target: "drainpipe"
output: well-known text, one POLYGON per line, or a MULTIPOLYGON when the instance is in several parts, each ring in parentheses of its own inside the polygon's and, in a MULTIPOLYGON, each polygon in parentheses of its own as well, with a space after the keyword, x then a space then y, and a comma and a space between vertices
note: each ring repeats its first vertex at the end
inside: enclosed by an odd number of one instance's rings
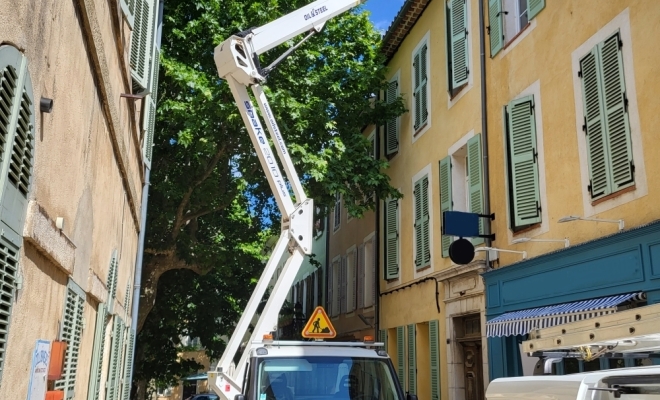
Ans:
MULTIPOLYGON (((479 27, 480 49, 480 75, 481 97, 482 142, 482 169, 484 180, 483 179, 484 201, 484 214, 491 215, 490 204, 489 164, 488 161, 488 141, 487 114, 486 69, 485 41, 484 18, 484 0, 479 0, 479 27)), ((489 217, 484 225, 486 235, 491 235, 491 221, 489 217)), ((486 252, 486 270, 490 270, 489 252, 486 252)), ((493 241, 489 238, 485 238, 486 246, 491 247, 493 241)))

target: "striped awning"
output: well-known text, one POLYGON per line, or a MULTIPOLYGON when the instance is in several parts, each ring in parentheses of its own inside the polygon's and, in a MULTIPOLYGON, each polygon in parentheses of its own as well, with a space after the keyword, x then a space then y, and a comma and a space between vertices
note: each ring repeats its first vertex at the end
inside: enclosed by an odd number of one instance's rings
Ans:
POLYGON ((486 322, 488 337, 493 337, 517 335, 523 335, 535 330, 596 317, 616 312, 619 305, 628 302, 638 302, 646 299, 644 292, 626 294, 574 302, 516 311, 506 313, 486 322))

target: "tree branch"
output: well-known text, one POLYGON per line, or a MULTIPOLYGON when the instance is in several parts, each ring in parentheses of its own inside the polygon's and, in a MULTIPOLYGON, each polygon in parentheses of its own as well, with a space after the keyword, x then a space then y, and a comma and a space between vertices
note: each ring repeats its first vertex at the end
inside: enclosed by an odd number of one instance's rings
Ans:
POLYGON ((193 181, 184 195, 177 209, 171 235, 173 243, 175 242, 180 232, 181 228, 186 221, 184 219, 184 211, 188 205, 195 188, 205 181, 209 177, 224 154, 226 150, 226 146, 219 146, 217 151, 209 161, 204 171, 197 179, 193 181))

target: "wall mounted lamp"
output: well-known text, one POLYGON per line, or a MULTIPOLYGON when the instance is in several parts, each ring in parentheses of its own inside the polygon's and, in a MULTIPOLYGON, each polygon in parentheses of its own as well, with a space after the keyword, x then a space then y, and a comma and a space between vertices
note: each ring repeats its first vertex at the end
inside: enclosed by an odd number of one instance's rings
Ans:
POLYGON ((52 112, 53 104, 53 99, 45 98, 46 97, 41 97, 40 102, 40 111, 46 113, 50 113, 52 112))
POLYGON ((562 239, 539 239, 523 238, 519 238, 512 241, 513 245, 514 244, 529 242, 562 242, 564 243, 564 247, 567 248, 571 245, 568 238, 562 239))
POLYGON ((482 251, 491 251, 495 252, 496 256, 494 257, 489 257, 489 259, 493 260, 498 258, 497 253, 498 252, 514 253, 518 254, 522 254, 522 259, 526 259, 527 255, 526 251, 518 251, 508 250, 490 247, 480 247, 475 249, 475 252, 482 251))
POLYGON ((148 95, 152 93, 148 90, 144 90, 144 91, 137 93, 133 94, 127 93, 122 93, 121 92, 120 97, 137 100, 135 99, 142 99, 148 95))
POLYGON ((618 224, 619 231, 622 231, 624 228, 624 219, 615 220, 607 219, 603 219, 588 217, 583 217, 579 216, 569 215, 570 216, 563 217, 558 220, 558 223, 562 223, 567 222, 579 220, 588 221, 601 222, 614 223, 618 224))

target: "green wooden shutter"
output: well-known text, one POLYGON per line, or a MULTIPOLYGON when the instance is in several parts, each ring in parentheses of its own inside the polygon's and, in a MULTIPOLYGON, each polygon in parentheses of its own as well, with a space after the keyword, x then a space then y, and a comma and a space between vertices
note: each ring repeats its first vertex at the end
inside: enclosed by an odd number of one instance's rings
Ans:
POLYGON ((541 211, 537 157, 536 136, 533 95, 512 101, 507 107, 508 117, 508 141, 512 182, 511 181, 513 196, 511 200, 514 213, 513 217, 514 225, 518 227, 541 222, 541 211))
POLYGON ((149 168, 151 168, 151 164, 153 152, 153 145, 155 130, 157 98, 160 62, 160 53, 156 45, 154 46, 151 61, 152 65, 151 66, 149 89, 150 93, 145 99, 145 114, 143 120, 143 127, 145 134, 143 140, 143 146, 142 150, 144 163, 149 168))
POLYGON ((347 280, 348 276, 347 271, 347 256, 343 255, 341 259, 340 287, 340 313, 344 315, 347 311, 347 280))
POLYGON ((545 6, 545 0, 527 0, 528 20, 530 20, 536 16, 545 6))
POLYGON ((387 329, 380 329, 379 332, 378 341, 383 343, 384 345, 384 349, 387 353, 388 349, 388 333, 387 329))
POLYGON ((415 265, 417 269, 423 268, 430 263, 430 239, 429 224, 428 185, 428 176, 425 176, 414 183, 415 215, 414 229, 415 233, 415 265))
POLYGON ((135 0, 120 0, 120 6, 123 13, 130 27, 133 28, 134 24, 135 0))
POLYGON ((413 193, 414 201, 414 218, 415 216, 414 225, 415 255, 414 262, 417 269, 421 268, 423 265, 423 258, 424 244, 422 236, 423 234, 423 225, 422 221, 423 217, 422 208, 422 178, 414 183, 414 189, 413 193))
MULTIPOLYGON (((385 146, 386 155, 391 155, 395 153, 399 150, 399 119, 397 117, 389 120, 385 126, 385 146)), ((395 102, 398 96, 398 80, 394 79, 388 83, 387 90, 385 94, 387 104, 395 102)))
POLYGON ((16 287, 16 278, 18 266, 18 249, 8 242, 4 237, 0 237, 0 311, 0 341, 0 378, 5 367, 5 354, 7 347, 7 338, 9 330, 12 309, 16 287))
MULTIPOLYGON (((452 194, 452 190, 451 171, 452 167, 451 162, 451 156, 447 156, 440 161, 439 169, 440 183, 439 182, 440 189, 441 219, 442 221, 442 214, 446 211, 452 211, 453 207, 452 194)), ((441 239, 442 247, 442 257, 449 257, 449 247, 452 242, 452 235, 442 235, 441 239)))
POLYGON ((589 189, 593 200, 603 197, 612 192, 608 177, 608 163, 605 139, 605 124, 601 101, 601 91, 599 81, 599 69, 597 57, 597 46, 592 51, 580 60, 585 121, 586 138, 587 146, 589 176, 590 180, 589 189))
POLYGON ((632 151, 631 134, 627 109, 627 101, 624 74, 623 58, 621 50, 619 33, 617 33, 603 42, 599 47, 602 80, 604 111, 607 132, 606 139, 609 151, 611 184, 613 193, 634 184, 634 168, 632 151))
POLYGON ((111 259, 108 272, 108 276, 106 286, 108 290, 107 303, 107 309, 109 314, 112 314, 114 311, 114 302, 116 295, 117 284, 118 276, 118 254, 116 248, 112 253, 111 259))
MULTIPOLYGON (((468 156, 467 159, 467 164, 469 179, 469 184, 470 212, 479 214, 483 214, 484 202, 484 197, 482 185, 482 164, 481 141, 481 135, 477 134, 468 140, 467 147, 468 156)), ((483 218, 479 218, 479 224, 480 234, 484 234, 483 225, 483 218)), ((483 242, 483 238, 476 238, 472 240, 475 245, 483 242)))
POLYGON ((504 44, 504 37, 501 0, 488 0, 489 8, 489 30, 491 54, 493 58, 502 48, 504 44))
POLYGON ((398 200, 394 199, 385 200, 385 231, 386 235, 385 242, 385 279, 396 279, 399 275, 399 268, 398 264, 399 258, 399 235, 398 200))
POLYGON ((77 285, 73 281, 69 280, 66 291, 66 295, 64 309, 60 329, 60 339, 67 342, 62 379, 55 381, 55 389, 64 391, 64 398, 74 398, 75 394, 75 385, 79 362, 81 340, 83 324, 83 317, 85 298, 85 292, 77 285))
POLYGON ((421 123, 421 96, 420 91, 421 85, 420 72, 420 66, 421 50, 415 54, 413 64, 413 78, 414 86, 413 90, 414 102, 414 129, 417 130, 421 123))
POLYGON ((131 38, 131 46, 130 59, 132 76, 138 86, 145 89, 148 88, 149 79, 150 61, 151 56, 157 11, 156 3, 152 0, 136 0, 135 11, 135 18, 134 27, 131 38))
POLYGON ((108 377, 106 385, 106 400, 118 400, 118 394, 122 354, 123 336, 124 325, 122 319, 116 315, 113 319, 112 348, 108 372, 108 377))
POLYGON ((416 357, 416 337, 415 324, 411 324, 407 326, 407 336, 408 376, 408 380, 407 385, 408 393, 413 394, 417 394, 416 357))
POLYGON ((16 247, 22 246, 22 234, 28 197, 31 181, 34 150, 34 129, 35 123, 33 93, 32 85, 27 66, 27 59, 15 48, 11 46, 0 46, 0 172, 0 195, 1 203, 0 218, 2 235, 16 247))
POLYGON ((428 46, 424 44, 420 52, 420 83, 419 92, 421 96, 420 104, 421 108, 420 113, 420 124, 423 125, 427 122, 429 112, 428 111, 428 92, 427 88, 428 82, 427 66, 428 50, 428 46))
POLYGON ((95 327, 92 360, 90 370, 87 400, 99 400, 100 396, 100 387, 102 372, 102 368, 104 356, 104 351, 106 324, 107 312, 107 307, 105 303, 100 303, 97 310, 97 315, 95 327))
POLYGON ((451 50, 451 72, 452 76, 451 81, 451 88, 457 88, 468 82, 468 46, 467 37, 468 33, 467 28, 467 7, 466 0, 450 0, 449 4, 450 10, 450 24, 451 50))
POLYGON ((335 263, 333 262, 330 266, 328 270, 328 280, 326 298, 326 303, 328 313, 330 317, 336 316, 335 315, 333 304, 333 277, 335 273, 334 269, 335 263))
POLYGON ((135 333, 129 326, 128 331, 128 339, 125 359, 124 362, 124 377, 123 381, 121 399, 124 400, 130 400, 131 384, 131 378, 133 366, 134 345, 135 337, 135 333))
POLYGON ((366 277, 365 256, 365 245, 363 244, 358 247, 357 254, 357 282, 356 286, 357 304, 357 308, 361 309, 365 307, 365 294, 370 288, 366 287, 366 277))
POLYGON ((430 246, 431 248, 430 237, 430 223, 429 198, 429 183, 428 174, 422 178, 420 188, 421 192, 422 232, 423 249, 422 250, 422 267, 430 266, 431 259, 430 246))
POLYGON ((396 328, 397 334, 397 374, 402 388, 405 388, 405 379, 406 375, 405 370, 405 331, 404 326, 400 326, 396 328))
POLYGON ((429 340, 430 362, 430 373, 431 395, 431 400, 440 400, 440 363, 439 340, 439 324, 438 320, 431 320, 429 323, 429 340))

